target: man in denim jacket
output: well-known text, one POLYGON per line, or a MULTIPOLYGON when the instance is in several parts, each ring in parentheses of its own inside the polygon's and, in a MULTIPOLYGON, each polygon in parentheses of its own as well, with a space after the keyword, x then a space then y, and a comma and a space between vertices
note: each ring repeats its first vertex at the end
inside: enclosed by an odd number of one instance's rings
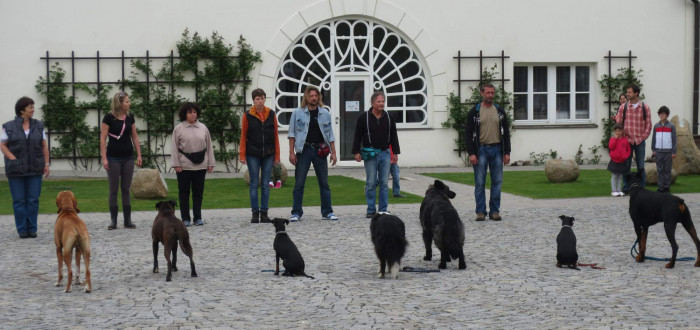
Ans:
POLYGON ((295 165, 295 184, 293 192, 293 207, 290 221, 295 222, 300 220, 303 214, 302 205, 305 181, 312 162, 318 182, 321 198, 321 216, 327 220, 339 220, 333 212, 331 204, 331 193, 328 183, 328 165, 326 158, 318 155, 319 144, 324 143, 330 145, 330 161, 334 166, 337 161, 331 117, 330 113, 323 106, 319 89, 309 85, 304 92, 304 98, 301 103, 301 107, 294 110, 290 118, 288 135, 290 152, 289 159, 292 165, 295 165))

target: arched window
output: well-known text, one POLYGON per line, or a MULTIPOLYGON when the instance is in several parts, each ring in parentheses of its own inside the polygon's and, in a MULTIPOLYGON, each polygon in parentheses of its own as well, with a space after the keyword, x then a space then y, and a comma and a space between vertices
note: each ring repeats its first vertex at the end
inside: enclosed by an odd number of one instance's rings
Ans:
POLYGON ((333 108, 330 90, 335 74, 353 74, 369 76, 371 89, 384 91, 386 95, 386 109, 399 127, 424 127, 427 123, 427 86, 424 71, 420 61, 412 48, 400 35, 381 24, 363 19, 345 19, 323 23, 302 35, 286 54, 277 76, 275 106, 278 113, 279 123, 284 126, 288 125, 291 112, 300 104, 304 90, 309 84, 320 88, 325 105, 333 108))

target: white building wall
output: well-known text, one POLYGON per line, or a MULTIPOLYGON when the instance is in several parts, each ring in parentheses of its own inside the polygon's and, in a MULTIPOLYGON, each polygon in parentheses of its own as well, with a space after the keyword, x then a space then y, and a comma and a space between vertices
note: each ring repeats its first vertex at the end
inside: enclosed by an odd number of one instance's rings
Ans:
MULTIPOLYGON (((453 150, 454 131, 440 126, 447 119, 446 95, 456 90, 457 64, 453 57, 461 50, 463 56, 477 55, 481 49, 487 55, 506 54, 506 78, 513 79, 513 65, 519 63, 591 63, 595 80, 608 70, 607 60, 603 58, 610 49, 614 55, 625 55, 630 49, 637 58, 632 65, 643 70, 643 92, 656 120, 655 110, 662 105, 668 105, 672 114, 691 121, 692 74, 693 6, 691 1, 626 0, 611 1, 599 0, 579 1, 569 0, 429 1, 417 0, 387 1, 382 0, 198 1, 144 1, 140 0, 98 1, 2 0, 0 4, 0 68, 0 122, 10 120, 14 115, 14 102, 24 94, 35 99, 39 108, 44 101, 34 88, 37 78, 46 73, 45 61, 40 59, 48 49, 52 56, 69 56, 73 50, 76 56, 94 56, 99 49, 101 56, 119 56, 124 49, 127 56, 144 55, 147 49, 153 55, 168 54, 175 46, 185 28, 207 37, 217 30, 228 42, 235 43, 239 35, 243 35, 254 49, 262 51, 265 62, 253 72, 253 87, 264 88, 270 95, 274 90, 274 73, 279 64, 279 58, 295 39, 319 22, 348 15, 376 19, 401 32, 420 52, 425 61, 426 75, 430 76, 429 93, 430 128, 401 130, 399 134, 402 146, 401 165, 406 166, 461 165, 462 161, 453 150)), ((519 129, 514 132, 512 160, 529 159, 529 153, 556 150, 564 159, 573 157, 580 143, 584 150, 600 141, 603 128, 519 129)), ((599 125, 608 112, 602 94, 595 81, 591 101, 593 124, 599 125)), ((464 61, 461 74, 470 78, 479 72, 477 61, 464 61)), ((283 161, 287 159, 288 146, 284 133, 281 139, 283 161)), ((86 68, 80 74, 91 78, 95 75, 86 68)), ((625 60, 615 60, 616 67, 625 66, 625 60)), ((268 106, 272 106, 274 98, 268 94, 268 106)), ((56 161, 54 168, 69 167, 56 161)), ((508 82, 505 89, 513 90, 508 82)), ((119 75, 114 71, 105 75, 119 75)))

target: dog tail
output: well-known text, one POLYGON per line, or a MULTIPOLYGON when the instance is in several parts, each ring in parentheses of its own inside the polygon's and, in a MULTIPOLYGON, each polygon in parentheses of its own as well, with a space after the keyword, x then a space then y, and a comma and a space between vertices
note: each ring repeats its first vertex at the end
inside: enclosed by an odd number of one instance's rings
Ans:
POLYGON ((308 278, 315 279, 313 276, 308 275, 304 273, 300 274, 308 278))
POLYGON ((193 259, 193 250, 190 242, 189 235, 187 231, 183 232, 185 233, 178 233, 179 238, 180 236, 179 243, 181 249, 187 256, 191 256, 193 259))

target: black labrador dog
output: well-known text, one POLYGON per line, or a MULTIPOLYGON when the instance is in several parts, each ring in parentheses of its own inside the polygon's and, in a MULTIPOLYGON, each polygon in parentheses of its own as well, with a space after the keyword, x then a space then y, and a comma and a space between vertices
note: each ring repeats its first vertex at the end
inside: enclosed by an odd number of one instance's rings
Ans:
POLYGON ((399 269, 401 260, 405 253, 408 243, 405 237, 405 226, 403 221, 396 216, 384 214, 377 214, 371 220, 370 227, 371 237, 377 257, 380 263, 378 274, 378 278, 384 278, 387 265, 393 279, 397 279, 399 274, 399 269))
POLYGON ((425 246, 426 253, 423 259, 429 262, 432 258, 432 244, 433 240, 438 248, 441 252, 441 257, 439 265, 439 269, 446 269, 446 263, 451 261, 450 257, 453 259, 459 259, 459 269, 466 269, 465 256, 464 258, 463 248, 465 237, 465 231, 464 226, 456 210, 448 199, 452 199, 457 195, 448 188, 441 180, 435 180, 433 184, 429 186, 420 207, 420 219, 423 231, 422 235, 425 246))
POLYGON ((282 218, 274 218, 272 222, 275 228, 276 235, 273 243, 273 247, 275 251, 276 261, 275 275, 279 275, 279 265, 280 259, 282 259, 285 270, 282 276, 304 276, 314 279, 314 277, 305 274, 305 265, 304 260, 296 246, 286 232, 286 225, 289 224, 289 220, 282 218))
POLYGON ((683 199, 668 193, 653 192, 644 188, 642 178, 642 172, 638 172, 634 175, 628 174, 627 177, 630 187, 629 213, 633 222, 635 231, 639 245, 639 253, 636 258, 636 262, 644 262, 648 232, 649 227, 659 222, 663 222, 665 231, 672 248, 672 257, 665 267, 668 268, 673 268, 677 257, 678 245, 675 238, 675 231, 677 223, 681 223, 684 228, 690 235, 696 246, 697 258, 694 267, 700 267, 700 243, 688 208, 683 199))
POLYGON ((556 266, 560 268, 564 265, 572 269, 578 269, 578 255, 576 249, 577 240, 572 228, 575 218, 562 215, 559 217, 562 221, 562 227, 556 239, 557 243, 557 262, 556 266))
POLYGON ((181 220, 174 215, 176 203, 171 200, 169 201, 161 201, 156 204, 156 209, 158 210, 158 214, 155 219, 152 228, 152 233, 154 264, 153 273, 158 273, 158 243, 164 244, 164 253, 167 263, 168 269, 166 281, 171 281, 172 271, 177 271, 177 253, 178 241, 182 251, 190 258, 191 273, 191 277, 197 277, 195 266, 193 259, 193 250, 191 245, 187 228, 181 220), (172 262, 170 257, 172 251, 172 262))

